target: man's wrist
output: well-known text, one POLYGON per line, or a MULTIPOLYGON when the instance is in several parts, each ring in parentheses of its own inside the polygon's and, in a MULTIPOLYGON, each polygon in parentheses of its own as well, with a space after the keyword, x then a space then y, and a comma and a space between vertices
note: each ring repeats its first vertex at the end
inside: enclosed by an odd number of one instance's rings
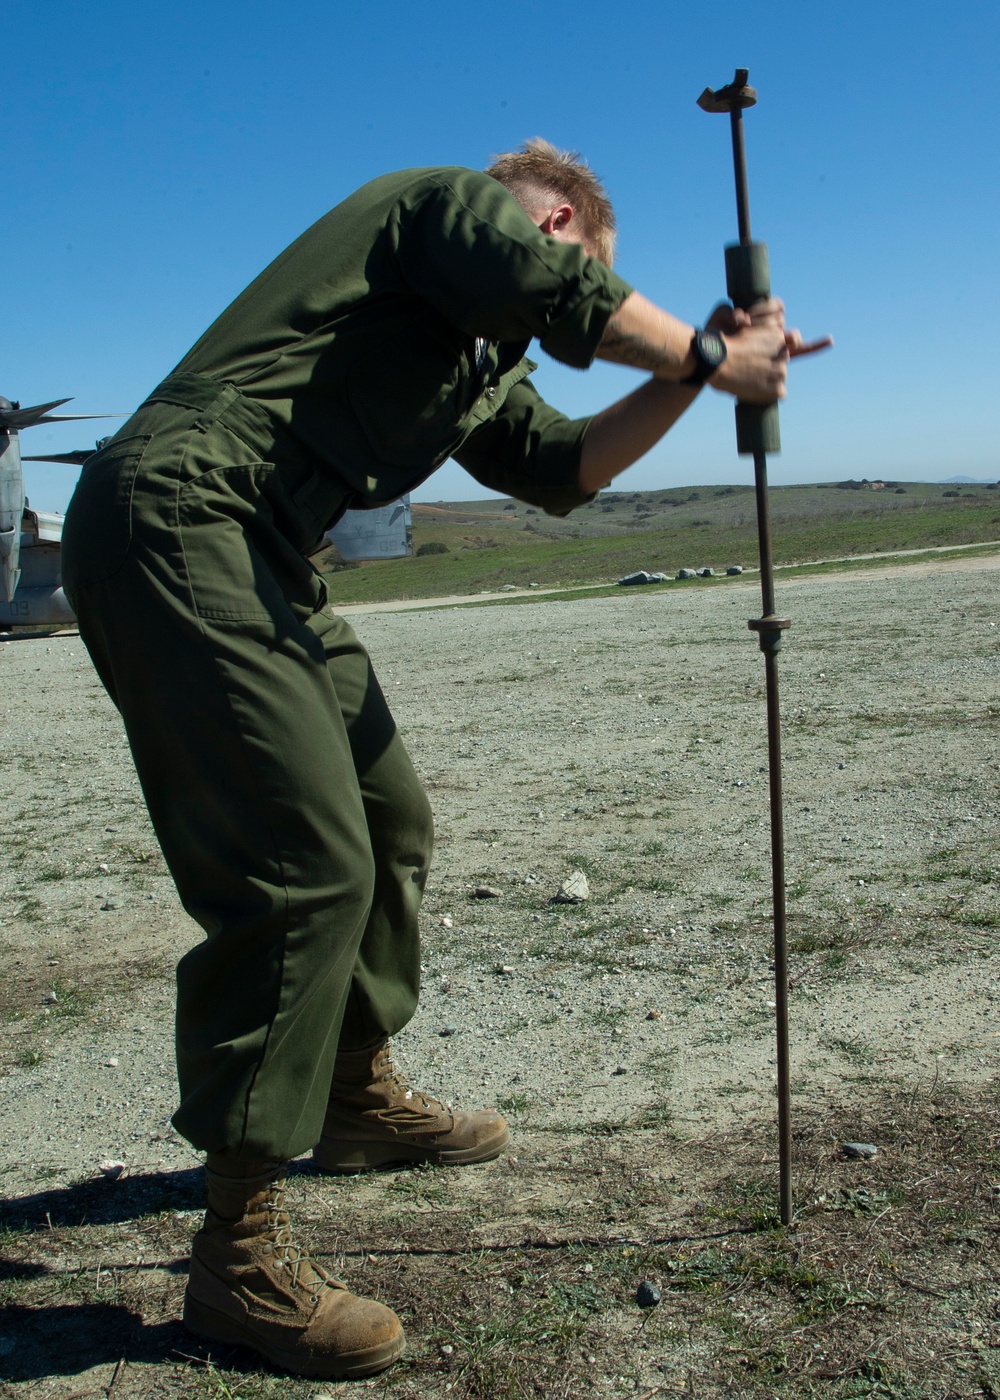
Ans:
POLYGON ((726 360, 728 351, 725 339, 720 332, 710 327, 695 330, 688 355, 682 368, 682 376, 678 381, 682 386, 700 388, 719 370, 726 360))

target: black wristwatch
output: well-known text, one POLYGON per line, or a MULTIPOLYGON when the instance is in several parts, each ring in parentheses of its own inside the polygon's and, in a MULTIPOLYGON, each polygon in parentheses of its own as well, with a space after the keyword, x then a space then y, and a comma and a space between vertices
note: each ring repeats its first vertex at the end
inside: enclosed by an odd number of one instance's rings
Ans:
POLYGON ((695 387, 703 385, 708 379, 727 359, 727 346, 722 336, 710 328, 696 329, 691 345, 697 360, 694 371, 679 381, 682 385, 695 387))

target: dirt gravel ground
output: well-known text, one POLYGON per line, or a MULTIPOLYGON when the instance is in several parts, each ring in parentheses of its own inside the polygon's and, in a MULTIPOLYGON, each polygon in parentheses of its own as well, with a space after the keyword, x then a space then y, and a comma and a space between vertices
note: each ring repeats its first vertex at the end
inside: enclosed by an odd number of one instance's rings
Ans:
MULTIPOLYGON (((354 623, 370 652, 436 812, 437 856, 424 907, 424 995, 416 1019, 398 1039, 398 1055, 415 1080, 466 1106, 498 1102, 512 1121, 515 1162, 551 1156, 560 1134, 590 1133, 596 1146, 655 1126, 697 1141, 759 1125, 766 1142, 775 1101, 763 662, 744 621, 759 610, 754 586, 737 580, 718 587, 667 585, 598 598, 397 612, 355 610, 354 623), (561 880, 574 869, 586 873, 591 897, 580 905, 551 902, 561 880)), ((885 1088, 979 1094, 1000 1069, 1000 955, 996 952, 1000 659, 1000 556, 965 569, 940 563, 779 582, 779 604, 794 620, 781 660, 791 961, 792 1072, 795 1101, 814 1123, 836 1101, 836 1133, 850 1135, 852 1102, 868 1135, 872 1095, 885 1088)), ((199 1159, 172 1131, 171 967, 200 932, 180 909, 148 823, 120 723, 76 635, 0 643, 4 719, 0 936, 5 974, 0 990, 0 1181, 7 1204, 98 1178, 102 1159, 123 1161, 132 1177, 191 1169, 199 1159)))

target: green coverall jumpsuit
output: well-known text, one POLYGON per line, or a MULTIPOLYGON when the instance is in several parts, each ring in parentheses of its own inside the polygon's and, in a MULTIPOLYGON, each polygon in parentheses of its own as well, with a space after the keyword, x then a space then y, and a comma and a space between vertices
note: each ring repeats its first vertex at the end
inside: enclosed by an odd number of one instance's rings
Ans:
POLYGON ((453 455, 480 483, 563 515, 586 498, 576 480, 587 419, 570 420, 546 405, 525 379, 534 366, 522 356, 533 336, 556 358, 583 368, 591 362, 609 318, 632 288, 580 248, 544 237, 502 185, 472 170, 439 167, 387 175, 362 188, 309 229, 232 304, 114 438, 86 464, 68 512, 63 539, 63 577, 96 669, 121 713, 154 827, 184 906, 208 935, 178 965, 177 1042, 180 1104, 173 1123, 197 1149, 281 1160, 308 1150, 319 1138, 337 1049, 360 1048, 400 1029, 414 1013, 420 980, 417 912, 432 847, 431 812, 362 646, 329 606, 323 580, 303 556, 343 511, 393 502, 453 455))

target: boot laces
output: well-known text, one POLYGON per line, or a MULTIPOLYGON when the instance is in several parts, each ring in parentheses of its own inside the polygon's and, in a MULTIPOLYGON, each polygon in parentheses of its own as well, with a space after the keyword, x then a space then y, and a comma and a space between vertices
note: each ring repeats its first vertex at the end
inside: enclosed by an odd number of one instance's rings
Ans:
POLYGON ((413 1088, 395 1063, 391 1050, 387 1047, 383 1053, 381 1072, 377 1078, 384 1080, 389 1080, 394 1091, 402 1094, 407 1101, 418 1100, 425 1109, 446 1109, 450 1107, 438 1099, 413 1088))
POLYGON ((322 1288, 342 1286, 332 1279, 325 1269, 312 1258, 307 1249, 296 1244, 292 1241, 290 1216, 284 1209, 283 1183, 276 1182, 270 1190, 264 1203, 267 1214, 267 1229, 262 1233, 269 1242, 271 1252, 277 1256, 276 1261, 278 1267, 289 1270, 291 1275, 290 1286, 295 1289, 301 1285, 308 1289, 313 1303, 318 1302, 318 1294, 322 1288))

